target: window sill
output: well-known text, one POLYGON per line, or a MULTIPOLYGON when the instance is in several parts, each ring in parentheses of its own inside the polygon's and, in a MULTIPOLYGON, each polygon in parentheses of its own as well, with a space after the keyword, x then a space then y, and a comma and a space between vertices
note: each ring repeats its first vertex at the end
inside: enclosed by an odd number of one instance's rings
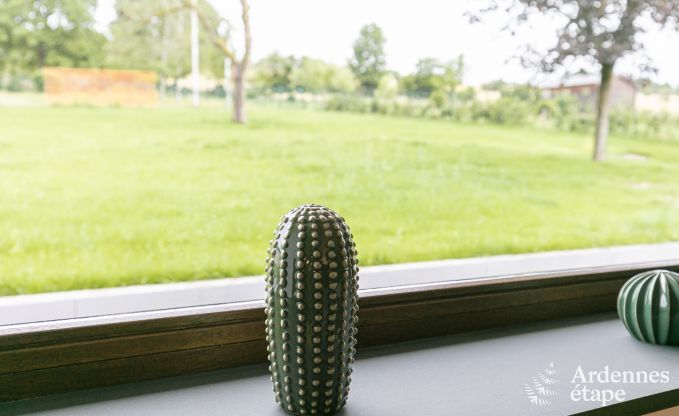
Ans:
MULTIPOLYGON (((0 329, 0 401, 9 401, 68 391, 260 363, 266 360, 262 301, 231 304, 216 305, 7 326, 0 329)), ((538 321, 563 318, 615 310, 615 298, 624 281, 638 272, 658 268, 679 270, 677 260, 619 266, 591 268, 549 273, 538 273, 365 290, 360 291, 358 350, 367 347, 538 321)))
MULTIPOLYGON (((367 415, 450 415, 453 410, 456 415, 503 414, 542 415, 584 414, 597 415, 640 414, 679 405, 679 374, 675 374, 677 349, 643 344, 630 337, 613 314, 606 313, 564 320, 536 323, 505 329, 496 329, 416 341, 397 345, 362 349, 354 366, 354 378, 345 414, 354 416, 367 415), (571 394, 576 385, 571 382, 578 365, 585 371, 602 370, 606 365, 612 370, 670 370, 670 382, 659 384, 593 384, 591 388, 622 388, 625 392, 624 401, 603 407, 598 402, 572 401, 571 394), (553 362, 554 378, 559 382, 549 387, 556 393, 540 406, 532 403, 524 388, 553 362)), ((268 415, 281 414, 274 402, 269 378, 264 364, 239 368, 64 394, 50 397, 6 404, 6 414, 21 414, 46 410, 45 416, 68 415, 92 415, 161 414, 165 416, 195 414, 268 415)))

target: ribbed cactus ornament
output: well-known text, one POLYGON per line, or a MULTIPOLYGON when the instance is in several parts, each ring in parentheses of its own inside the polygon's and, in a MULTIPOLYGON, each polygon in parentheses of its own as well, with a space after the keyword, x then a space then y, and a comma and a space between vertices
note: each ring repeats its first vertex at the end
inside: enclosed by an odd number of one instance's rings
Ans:
POLYGON ((679 345, 679 274, 664 270, 655 270, 638 274, 627 281, 620 290, 617 302, 618 315, 631 335, 640 340, 649 343, 667 345, 679 345))
POLYGON ((275 399, 287 413, 298 415, 315 414, 324 415, 336 412, 344 406, 348 396, 355 351, 357 316, 358 262, 353 236, 343 218, 333 211, 323 206, 312 204, 297 207, 284 216, 276 229, 268 251, 266 274, 266 337, 275 399))

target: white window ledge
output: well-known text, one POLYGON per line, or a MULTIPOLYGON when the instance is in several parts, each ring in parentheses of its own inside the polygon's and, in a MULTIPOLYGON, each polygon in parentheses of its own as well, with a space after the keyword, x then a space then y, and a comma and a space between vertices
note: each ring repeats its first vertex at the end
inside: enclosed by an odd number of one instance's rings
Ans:
MULTIPOLYGON (((190 282, 146 285, 28 295, 0 297, 0 325, 135 312, 264 299, 264 281, 262 276, 240 277, 190 282)), ((679 242, 669 243, 625 246, 471 258, 365 267, 360 268, 360 287, 364 289, 458 280, 485 278, 499 276, 619 265, 679 259, 679 242)))

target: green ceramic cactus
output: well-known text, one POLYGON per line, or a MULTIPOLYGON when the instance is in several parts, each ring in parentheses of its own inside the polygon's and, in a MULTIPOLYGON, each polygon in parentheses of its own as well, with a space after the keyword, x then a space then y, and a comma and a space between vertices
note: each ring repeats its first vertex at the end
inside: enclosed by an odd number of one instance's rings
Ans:
POLYGON ((630 279, 624 284, 619 293, 617 303, 618 314, 623 323, 632 336, 647 343, 669 345, 679 345, 679 274, 664 270, 655 270, 638 274, 630 279))
POLYGON ((356 343, 358 264, 353 236, 343 218, 328 208, 315 204, 297 207, 284 216, 276 229, 268 251, 266 274, 266 327, 271 377, 276 400, 287 413, 299 415, 334 413, 343 407, 348 396, 356 343))

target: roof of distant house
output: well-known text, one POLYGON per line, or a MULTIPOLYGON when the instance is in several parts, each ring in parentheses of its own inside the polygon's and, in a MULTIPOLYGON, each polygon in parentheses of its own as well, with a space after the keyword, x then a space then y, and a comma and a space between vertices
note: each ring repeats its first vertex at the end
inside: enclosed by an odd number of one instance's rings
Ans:
MULTIPOLYGON (((555 89, 588 86, 598 86, 600 82, 600 76, 597 74, 580 73, 562 78, 559 82, 547 84, 542 86, 543 89, 555 89)), ((632 80, 623 76, 614 75, 615 78, 624 82, 636 89, 637 87, 636 83, 632 80)))

